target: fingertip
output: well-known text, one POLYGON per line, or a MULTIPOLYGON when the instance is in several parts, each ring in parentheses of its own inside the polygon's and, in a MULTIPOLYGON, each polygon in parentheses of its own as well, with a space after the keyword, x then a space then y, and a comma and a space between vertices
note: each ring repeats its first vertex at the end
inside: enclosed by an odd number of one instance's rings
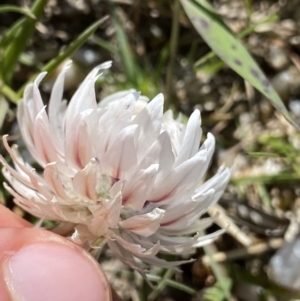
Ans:
MULTIPOLYGON (((111 301, 112 299, 110 288, 107 279, 97 263, 90 255, 80 248, 67 240, 46 231, 35 229, 24 229, 20 230, 6 229, 10 231, 10 237, 16 232, 24 232, 23 238, 25 237, 21 243, 10 243, 10 249, 3 252, 4 256, 0 257, 0 261, 2 268, 4 283, 10 297, 11 298, 6 300, 19 300, 68 301, 84 300, 95 301, 111 301), (29 238, 30 235, 36 238, 29 238)), ((1 238, 0 240, 0 251, 1 249, 1 238)), ((0 232, 5 232, 4 228, 0 232)))
POLYGON ((4 206, 2 205, 0 205, 0 228, 7 227, 32 227, 32 224, 31 224, 27 221, 23 219, 14 213, 4 206))

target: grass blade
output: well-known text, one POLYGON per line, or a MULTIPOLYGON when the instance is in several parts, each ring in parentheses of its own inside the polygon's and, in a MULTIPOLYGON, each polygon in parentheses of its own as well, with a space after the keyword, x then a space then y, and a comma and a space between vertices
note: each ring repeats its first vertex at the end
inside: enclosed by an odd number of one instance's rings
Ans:
POLYGON ((54 59, 52 60, 46 65, 42 68, 42 71, 46 71, 50 73, 60 64, 66 59, 71 56, 74 52, 84 44, 91 35, 95 32, 98 27, 106 21, 106 20, 110 17, 106 16, 100 20, 95 22, 82 33, 81 33, 79 37, 74 41, 63 51, 54 59))
POLYGON ((1 129, 7 113, 9 109, 9 105, 5 98, 2 96, 0 96, 0 129, 1 129))
POLYGON ((300 180, 300 176, 299 174, 289 173, 281 173, 283 174, 271 175, 251 176, 244 177, 240 177, 237 179, 232 179, 231 182, 235 185, 247 185, 255 183, 271 184, 282 183, 290 182, 294 181, 298 181, 300 180))
POLYGON ((117 39, 119 43, 119 52, 122 59, 123 69, 124 72, 129 80, 136 86, 138 86, 137 83, 137 78, 138 78, 137 74, 139 74, 129 43, 125 32, 117 14, 117 11, 115 7, 111 1, 112 20, 115 27, 117 39))
POLYGON ((5 48, 11 41, 19 29, 23 26, 26 21, 26 19, 25 18, 21 18, 21 19, 15 22, 4 34, 0 42, 0 48, 5 48))
POLYGON ((208 289, 207 290, 205 300, 224 300, 224 299, 228 300, 232 300, 231 292, 232 280, 225 275, 224 276, 223 270, 219 264, 213 259, 213 249, 211 245, 204 245, 203 248, 206 254, 210 259, 211 268, 214 274, 217 281, 214 286, 208 289))
MULTIPOLYGON (((195 66, 196 71, 205 69, 209 71, 211 70, 211 73, 215 73, 222 69, 224 65, 225 65, 223 61, 219 59, 215 53, 216 52, 210 51, 209 53, 205 55, 194 63, 194 68, 195 66), (210 64, 212 65, 214 66, 210 66, 210 64), (213 67, 216 66, 215 68, 213 67)), ((248 27, 236 35, 240 39, 241 39, 248 36, 249 35, 254 32, 257 27, 263 24, 269 24, 278 21, 278 17, 275 13, 271 15, 266 17, 265 19, 258 23, 249 25, 248 27)))
POLYGON ((167 71, 166 86, 166 92, 165 109, 168 109, 172 95, 172 91, 174 91, 173 83, 173 79, 174 67, 176 59, 176 53, 178 41, 179 31, 179 20, 180 6, 180 2, 179 0, 175 0, 175 2, 173 12, 173 17, 171 34, 170 45, 170 57, 167 71))
POLYGON ((94 35, 92 35, 90 41, 102 48, 112 53, 118 53, 118 51, 116 47, 115 47, 110 43, 101 38, 94 35))
POLYGON ((19 99, 19 96, 8 86, 0 79, 0 94, 4 95, 4 96, 12 102, 15 103, 17 103, 19 99))
MULTIPOLYGON (((53 59, 47 64, 43 67, 41 71, 45 71, 49 73, 50 73, 54 70, 65 60, 69 57, 79 48, 83 45, 86 41, 96 30, 96 29, 108 19, 108 16, 105 16, 105 17, 98 21, 94 23, 89 27, 75 40, 63 51, 55 58, 53 59)), ((16 93, 20 96, 23 92, 24 89, 27 84, 27 83, 32 81, 32 79, 36 77, 37 75, 32 76, 29 80, 22 88, 21 86, 20 90, 16 93)))
POLYGON ((12 5, 0 5, 0 13, 13 12, 19 13, 24 15, 32 19, 32 20, 36 20, 36 19, 35 15, 31 12, 18 6, 12 5))
POLYGON ((168 284, 167 281, 171 279, 175 271, 173 270, 175 269, 167 269, 165 273, 161 280, 158 284, 156 288, 152 291, 148 297, 148 301, 151 301, 156 299, 159 295, 165 288, 168 284))
MULTIPOLYGON (((194 295, 196 295, 197 291, 190 287, 186 285, 170 279, 165 279, 166 284, 171 287, 175 288, 193 296, 194 295)), ((148 280, 154 282, 161 282, 162 280, 162 278, 156 275, 148 274, 146 275, 148 280)))
POLYGON ((26 46, 27 42, 32 35, 34 31, 36 22, 40 18, 43 13, 44 7, 48 0, 36 0, 33 5, 30 13, 36 17, 35 21, 31 18, 27 17, 23 25, 19 27, 13 39, 4 52, 2 59, 1 69, 1 73, 2 77, 6 82, 10 81, 13 73, 14 67, 18 60, 19 56, 26 46))
POLYGON ((224 23, 220 17, 214 12, 212 7, 204 0, 197 0, 193 1, 187 0, 180 0, 184 9, 197 31, 217 55, 230 67, 268 98, 275 108, 284 115, 285 118, 293 125, 297 128, 300 129, 298 125, 293 119, 285 107, 279 96, 271 85, 270 83, 246 49, 237 37, 235 37, 228 27, 224 23))

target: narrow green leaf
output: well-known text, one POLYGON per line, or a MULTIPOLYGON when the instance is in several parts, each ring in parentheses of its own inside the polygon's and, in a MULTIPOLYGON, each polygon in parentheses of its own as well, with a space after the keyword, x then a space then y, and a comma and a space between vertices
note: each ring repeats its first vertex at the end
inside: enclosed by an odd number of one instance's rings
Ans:
MULTIPOLYGON (((50 73, 56 69, 61 63, 69 57, 79 48, 83 45, 86 41, 96 30, 100 25, 108 19, 107 15, 100 20, 96 22, 95 22, 82 33, 80 34, 76 40, 75 40, 63 51, 55 58, 53 59, 47 64, 43 67, 41 71, 45 71, 49 73, 50 73)), ((21 87, 17 93, 20 96, 23 92, 24 89, 28 82, 31 82, 37 75, 38 74, 34 74, 25 85, 21 87)))
POLYGON ((267 186, 262 183, 257 183, 257 190, 263 205, 271 210, 272 210, 272 203, 271 198, 269 192, 266 187, 267 186))
POLYGON ((283 174, 271 175, 252 176, 246 177, 241 177, 237 179, 232 179, 231 182, 235 185, 249 185, 255 183, 274 184, 274 183, 283 182, 299 181, 300 180, 300 176, 299 174, 291 173, 281 173, 283 174))
POLYGON ((217 55, 230 67, 267 97, 278 111, 282 113, 287 120, 297 128, 300 129, 300 128, 290 115, 280 98, 266 77, 246 49, 239 40, 224 23, 220 17, 214 12, 212 7, 204 0, 197 0, 193 1, 187 0, 180 0, 184 9, 197 31, 217 55))
POLYGON ((12 102, 16 104, 19 99, 19 96, 8 86, 0 79, 0 96, 1 94, 3 95, 12 102))
POLYGON ((105 41, 105 40, 94 35, 92 35, 90 41, 102 48, 103 48, 112 53, 118 53, 118 51, 116 47, 114 46, 109 42, 105 41))
POLYGON ((280 157, 280 155, 276 153, 264 152, 248 152, 248 155, 252 157, 263 158, 280 157))
POLYGON ((11 26, 7 30, 3 35, 1 40, 0 41, 0 48, 4 48, 10 43, 17 32, 24 24, 26 21, 26 19, 25 18, 21 18, 21 19, 17 21, 11 26))
MULTIPOLYGON (((216 301, 221 301, 224 299, 228 300, 232 300, 231 293, 232 284, 232 280, 225 275, 224 274, 222 266, 215 261, 212 256, 213 254, 213 249, 211 245, 207 245, 203 246, 204 251, 209 258, 210 258, 211 268, 215 276, 217 281, 213 289, 209 291, 207 297, 205 300, 216 301), (210 295, 210 298, 208 298, 208 295, 210 295)), ((205 231, 202 231, 202 234, 205 235, 205 231)))
POLYGON ((163 277, 156 287, 149 295, 147 299, 149 301, 155 300, 159 295, 165 288, 168 284, 167 281, 171 279, 174 274, 174 269, 167 269, 163 277))
POLYGON ((168 109, 174 92, 173 82, 174 68, 176 60, 176 57, 179 33, 179 24, 180 6, 180 2, 179 0, 175 0, 173 12, 172 25, 170 41, 170 56, 167 70, 166 83, 166 94, 165 103, 164 105, 166 110, 168 109))
POLYGON ((52 60, 46 65, 42 68, 42 71, 46 71, 50 73, 61 63, 66 59, 71 56, 74 52, 84 44, 91 35, 95 32, 98 27, 106 21, 106 20, 110 17, 106 16, 100 20, 95 22, 82 33, 80 34, 76 40, 75 40, 63 51, 54 59, 52 60))
MULTIPOLYGON (((198 60, 194 63, 194 67, 197 71, 200 70, 204 72, 204 73, 213 74, 217 73, 217 72, 223 68, 224 64, 224 62, 218 58, 215 52, 211 51, 205 55, 198 60)), ((274 14, 268 16, 264 19, 258 23, 249 25, 248 27, 236 35, 240 39, 241 39, 248 36, 250 34, 255 31, 256 27, 257 27, 263 24, 269 24, 274 22, 278 20, 278 15, 274 14)))
POLYGON ((9 108, 9 105, 5 98, 2 96, 0 96, 0 130, 2 127, 2 125, 4 121, 9 108))
POLYGON ((224 292, 223 287, 227 288, 226 289, 226 291, 230 291, 232 286, 232 280, 228 278, 225 278, 222 284, 218 281, 211 287, 205 289, 204 296, 203 296, 205 301, 222 301, 226 299, 228 300, 232 300, 227 297, 226 298, 226 293, 224 292))
POLYGON ((137 86, 137 81, 138 77, 137 74, 139 74, 137 65, 134 58, 133 54, 131 50, 127 36, 121 23, 118 16, 117 11, 114 4, 110 1, 111 4, 112 20, 115 27, 117 40, 118 40, 119 48, 119 53, 122 59, 123 70, 126 75, 131 82, 135 85, 137 86))
POLYGON ((33 5, 30 13, 36 17, 35 21, 31 18, 27 17, 21 27, 19 27, 17 31, 13 37, 13 39, 6 49, 4 53, 2 58, 1 69, 1 74, 5 81, 10 81, 13 73, 14 67, 18 60, 20 53, 25 49, 27 42, 32 35, 34 31, 36 22, 40 18, 43 13, 44 7, 48 0, 36 0, 33 5))
POLYGON ((160 80, 161 76, 163 73, 163 69, 167 63, 167 62, 169 55, 169 47, 166 46, 161 49, 159 57, 158 62, 155 67, 153 79, 153 82, 156 83, 160 80))
MULTIPOLYGON (((168 285, 169 286, 177 289, 187 293, 187 294, 194 295, 198 292, 197 291, 190 287, 184 284, 170 279, 167 279, 165 280, 168 285)), ((146 275, 148 280, 154 282, 158 282, 162 281, 162 278, 156 275, 148 274, 146 275)))
POLYGON ((14 12, 18 13, 23 14, 28 17, 34 20, 36 20, 36 19, 35 15, 31 12, 18 6, 12 5, 0 5, 0 13, 13 12, 14 12))

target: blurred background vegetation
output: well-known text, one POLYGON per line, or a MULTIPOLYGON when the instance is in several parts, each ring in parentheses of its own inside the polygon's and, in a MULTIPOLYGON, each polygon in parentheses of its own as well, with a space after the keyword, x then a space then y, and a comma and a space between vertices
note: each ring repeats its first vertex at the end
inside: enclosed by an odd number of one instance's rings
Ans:
MULTIPOLYGON (((63 64, 71 58, 73 63, 65 84, 65 96, 67 100, 90 69, 107 60, 113 60, 113 68, 97 81, 96 88, 98 98, 123 89, 135 88, 150 98, 162 91, 166 97, 166 107, 189 116, 195 108, 201 109, 203 133, 212 132, 217 140, 215 156, 210 169, 212 175, 221 164, 235 167, 231 182, 219 204, 210 209, 208 215, 216 216, 216 224, 210 231, 230 225, 227 232, 213 244, 194 253, 195 262, 182 266, 182 272, 153 268, 147 277, 156 287, 151 289, 139 276, 112 257, 109 251, 104 252, 100 262, 114 288, 126 300, 188 301, 205 300, 217 301, 226 300, 256 301, 263 300, 296 300, 300 298, 300 244, 299 239, 300 213, 300 135, 296 125, 300 123, 300 0, 131 0, 22 0, 1 0, 0 12, 0 135, 10 134, 10 141, 18 143, 26 160, 31 160, 22 143, 16 119, 16 104, 22 96, 24 85, 42 71, 50 72, 42 84, 43 97, 47 100, 52 84, 63 64)), ((16 213, 28 219, 33 219, 14 205, 12 199, 1 186, 0 201, 16 213)), ((6 157, 6 153, 0 144, 0 153, 6 157)))

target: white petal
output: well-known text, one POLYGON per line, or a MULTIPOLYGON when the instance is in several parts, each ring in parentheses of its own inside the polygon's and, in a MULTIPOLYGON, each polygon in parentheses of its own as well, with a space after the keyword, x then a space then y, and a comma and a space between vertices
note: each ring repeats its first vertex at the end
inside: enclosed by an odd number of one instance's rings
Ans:
POLYGON ((230 169, 221 167, 215 175, 204 183, 198 188, 195 191, 193 198, 196 199, 211 188, 215 189, 216 193, 215 194, 215 198, 220 197, 230 179, 231 173, 230 169))
POLYGON ((34 126, 34 141, 36 152, 36 158, 39 158, 39 163, 43 166, 48 163, 55 162, 59 161, 57 155, 55 147, 54 148, 51 132, 49 126, 48 117, 45 111, 45 106, 37 115, 34 126))
POLYGON ((103 107, 103 108, 109 105, 113 102, 118 101, 125 97, 129 94, 136 91, 135 89, 131 89, 129 90, 125 90, 116 92, 109 95, 105 97, 99 102, 98 107, 103 107))
POLYGON ((170 138, 168 132, 162 132, 158 137, 156 141, 154 142, 149 150, 146 154, 139 166, 139 169, 144 169, 153 164, 159 164, 159 169, 161 179, 162 178, 168 174, 169 174, 172 168, 175 161, 175 158, 172 149, 170 138))
POLYGON ((110 200, 109 202, 98 205, 93 206, 89 206, 89 209, 93 215, 93 220, 89 223, 88 227, 93 234, 100 237, 106 234, 109 228, 117 228, 117 224, 119 220, 120 213, 122 204, 122 200, 121 193, 119 193, 114 200, 110 200))
POLYGON ((166 260, 155 257, 150 257, 152 258, 143 258, 143 261, 148 263, 152 265, 154 265, 165 268, 174 268, 177 266, 195 261, 193 258, 188 260, 174 261, 166 261, 166 260))
POLYGON ((27 146, 32 154, 34 154, 35 153, 33 139, 33 134, 34 122, 29 111, 29 109, 23 98, 18 104, 17 117, 22 137, 27 146))
POLYGON ((71 125, 76 115, 85 110, 90 109, 96 109, 97 105, 95 97, 94 84, 98 74, 100 70, 107 69, 111 67, 112 63, 110 62, 106 62, 96 67, 87 75, 85 79, 75 93, 70 101, 66 114, 64 122, 64 127, 66 131, 71 130, 71 125))
POLYGON ((127 219, 119 223, 120 225, 130 231, 142 236, 148 237, 149 236, 156 232, 159 228, 160 227, 160 223, 164 215, 165 211, 161 209, 157 208, 154 209, 154 210, 149 213, 140 215, 137 215, 127 219))
POLYGON ((74 189, 78 194, 86 198, 96 201, 97 199, 96 191, 97 177, 97 170, 96 163, 91 162, 91 163, 86 166, 83 170, 77 172, 72 180, 74 189))
POLYGON ((159 250, 160 245, 158 241, 152 248, 146 249, 137 244, 129 242, 118 235, 113 236, 116 240, 122 247, 130 252, 136 256, 146 258, 148 257, 151 258, 157 254, 159 250))
POLYGON ((199 232, 211 226, 214 222, 214 218, 204 218, 197 220, 191 225, 187 227, 181 228, 183 229, 174 229, 176 230, 160 228, 160 233, 168 235, 185 235, 194 233, 199 232))
POLYGON ((47 198, 51 197, 50 196, 50 195, 46 188, 45 189, 42 184, 41 186, 40 183, 42 179, 36 174, 35 174, 33 169, 30 169, 25 166, 24 163, 19 160, 16 154, 16 151, 15 151, 9 147, 7 140, 7 136, 3 136, 3 142, 6 149, 9 153, 14 162, 23 173, 27 175, 30 180, 30 181, 35 189, 40 192, 47 198))
POLYGON ((177 166, 195 155, 199 148, 202 131, 200 127, 200 114, 199 110, 195 110, 189 119, 185 132, 182 144, 180 151, 176 160, 175 166, 177 166))
POLYGON ((37 115, 43 107, 44 106, 38 86, 44 77, 46 76, 47 72, 43 72, 39 74, 35 80, 32 86, 32 89, 31 93, 33 94, 29 95, 33 98, 34 108, 35 115, 37 115))
POLYGON ((137 151, 138 161, 140 161, 143 156, 143 154, 147 151, 159 134, 161 129, 161 122, 163 114, 163 104, 164 100, 162 94, 158 94, 136 117, 132 120, 132 124, 138 124, 137 134, 135 140, 137 147, 137 151))
POLYGON ((59 148, 61 151, 63 146, 61 141, 62 137, 62 125, 61 112, 64 105, 62 102, 64 85, 65 74, 70 67, 72 62, 68 61, 64 66, 61 72, 57 78, 53 86, 49 102, 48 111, 49 117, 49 121, 51 125, 51 129, 53 130, 53 135, 55 135, 58 145, 59 143, 59 148))
POLYGON ((205 167, 209 164, 206 160, 207 153, 205 150, 200 152, 195 156, 182 164, 173 170, 167 177, 163 178, 156 177, 155 186, 151 195, 149 201, 154 202, 165 202, 175 196, 179 196, 186 193, 186 191, 193 190, 196 185, 200 180, 203 176, 206 170, 205 167))
POLYGON ((88 129, 88 125, 86 121, 86 115, 91 115, 92 111, 88 110, 76 116, 73 122, 73 127, 72 131, 68 131, 66 135, 65 147, 66 157, 66 162, 72 167, 76 169, 81 169, 85 167, 90 161, 93 157, 94 152, 93 150, 93 146, 90 142, 88 129))
POLYGON ((158 168, 158 164, 154 164, 149 166, 149 168, 145 170, 140 170, 135 174, 133 176, 124 186, 122 193, 123 198, 122 201, 124 206, 128 206, 136 210, 140 211, 143 207, 148 197, 153 185, 155 175, 156 175, 158 168))
POLYGON ((122 130, 120 133, 116 134, 115 139, 110 146, 100 162, 107 172, 108 175, 117 179, 127 179, 126 175, 129 176, 131 171, 135 168, 137 163, 135 147, 134 142, 134 136, 137 126, 138 125, 130 125, 122 130))
POLYGON ((30 179, 26 174, 22 175, 23 174, 19 173, 9 165, 8 164, 2 156, 0 154, 0 161, 4 167, 3 166, 2 172, 5 178, 8 179, 12 177, 13 177, 28 187, 32 189, 34 189, 34 187, 30 181, 30 179))
POLYGON ((204 236, 200 236, 196 241, 193 246, 195 248, 203 247, 203 246, 211 243, 226 231, 226 229, 221 229, 217 231, 212 233, 204 236))
POLYGON ((136 262, 136 261, 130 252, 128 251, 119 244, 112 240, 108 240, 107 242, 109 247, 117 258, 118 258, 125 264, 133 269, 137 270, 143 277, 146 277, 144 269, 140 266, 142 265, 136 262))
POLYGON ((163 118, 162 131, 167 131, 169 134, 171 138, 173 152, 174 152, 175 156, 179 156, 178 155, 182 146, 182 143, 186 126, 182 123, 180 121, 174 120, 173 116, 173 112, 171 110, 167 110, 169 111, 165 112, 163 118))
POLYGON ((201 195, 197 200, 189 199, 184 202, 177 204, 174 206, 166 206, 166 213, 163 219, 161 224, 163 228, 173 229, 174 226, 178 229, 182 229, 188 226, 193 223, 194 219, 199 219, 200 215, 207 211, 207 209, 215 193, 215 189, 211 189, 205 194, 201 195), (182 220, 186 225, 177 226, 182 220))
POLYGON ((207 160, 209 163, 211 159, 214 152, 215 146, 215 140, 214 136, 210 133, 207 134, 207 139, 205 140, 203 144, 200 148, 200 151, 205 149, 207 152, 207 160))
POLYGON ((97 155, 100 161, 102 155, 106 152, 116 135, 131 123, 132 111, 138 97, 138 95, 134 93, 130 93, 123 98, 118 102, 112 104, 110 107, 101 117, 98 125, 95 129, 93 136, 102 138, 98 141, 97 148, 97 155))
POLYGON ((57 170, 56 163, 51 163, 47 165, 44 170, 44 178, 55 193, 62 198, 67 198, 65 191, 60 179, 59 174, 57 170))
POLYGON ((37 205, 35 200, 34 199, 35 196, 31 198, 27 198, 22 196, 17 193, 12 189, 5 183, 3 183, 4 187, 9 193, 15 197, 14 202, 26 211, 37 217, 43 218, 45 217, 51 219, 55 219, 54 215, 52 214, 51 210, 47 209, 48 206, 42 206, 42 204, 37 205))

